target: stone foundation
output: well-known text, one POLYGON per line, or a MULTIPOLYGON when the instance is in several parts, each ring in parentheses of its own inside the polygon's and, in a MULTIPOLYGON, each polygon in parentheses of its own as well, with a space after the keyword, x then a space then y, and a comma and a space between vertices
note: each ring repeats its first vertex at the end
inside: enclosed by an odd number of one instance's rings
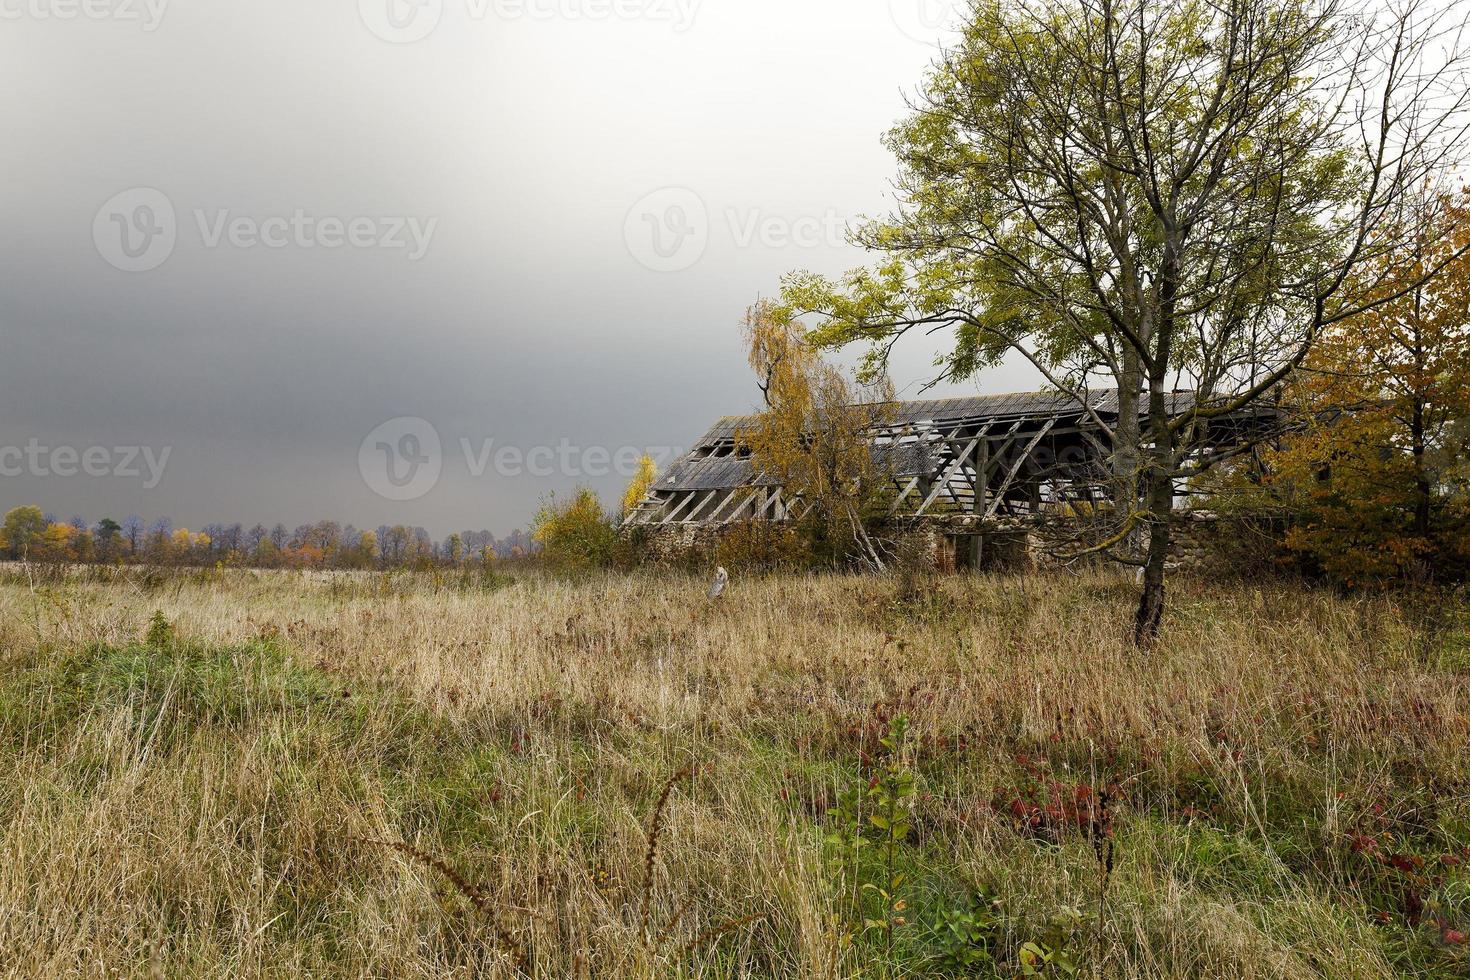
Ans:
MULTIPOLYGON (((1004 520, 984 522, 970 515, 942 515, 901 522, 887 537, 901 556, 927 561, 939 572, 956 573, 973 571, 1028 570, 1059 565, 1056 557, 1048 553, 1029 522, 1004 520)), ((1252 527, 1247 535, 1243 523, 1204 512, 1180 514, 1171 548, 1171 562, 1176 568, 1199 572, 1222 571, 1241 573, 1247 563, 1270 564, 1270 528, 1252 527)), ((736 531, 741 525, 670 524, 637 526, 623 531, 644 561, 655 564, 709 565, 715 561, 721 538, 736 531)), ((1087 559, 1105 565, 1106 558, 1087 559)))
POLYGON ((681 523, 660 525, 642 525, 623 529, 622 534, 632 545, 642 562, 653 564, 679 564, 695 562, 705 563, 712 560, 720 538, 731 525, 708 525, 681 523))

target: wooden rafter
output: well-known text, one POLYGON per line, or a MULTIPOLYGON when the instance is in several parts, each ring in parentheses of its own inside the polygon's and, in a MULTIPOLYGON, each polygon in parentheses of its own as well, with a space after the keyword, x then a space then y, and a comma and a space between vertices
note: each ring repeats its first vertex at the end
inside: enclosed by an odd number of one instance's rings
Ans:
MULTIPOLYGON (((979 442, 986 437, 993 423, 986 423, 961 452, 953 455, 952 460, 943 471, 935 485, 916 511, 916 515, 923 515, 939 493, 949 487, 950 482, 955 474, 960 471, 979 442)), ((961 502, 950 490, 951 497, 957 505, 961 502)))
POLYGON ((1004 500, 1021 468, 1039 443, 1051 429, 1055 423, 1056 419, 1049 419, 1032 437, 1025 448, 1012 465, 985 514, 985 520, 993 518, 1004 500))

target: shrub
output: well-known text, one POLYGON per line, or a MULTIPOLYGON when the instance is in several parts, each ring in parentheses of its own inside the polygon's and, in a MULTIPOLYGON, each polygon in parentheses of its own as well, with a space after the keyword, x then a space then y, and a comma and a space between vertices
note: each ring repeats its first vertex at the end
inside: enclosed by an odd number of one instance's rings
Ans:
POLYGON ((552 495, 534 518, 532 538, 543 545, 546 560, 556 566, 572 569, 606 567, 612 563, 617 549, 617 535, 610 517, 605 513, 598 497, 590 488, 578 488, 570 499, 560 502, 552 495))
POLYGON ((160 610, 156 610, 150 619, 146 635, 146 645, 156 650, 165 651, 171 648, 174 642, 174 630, 172 625, 160 610))

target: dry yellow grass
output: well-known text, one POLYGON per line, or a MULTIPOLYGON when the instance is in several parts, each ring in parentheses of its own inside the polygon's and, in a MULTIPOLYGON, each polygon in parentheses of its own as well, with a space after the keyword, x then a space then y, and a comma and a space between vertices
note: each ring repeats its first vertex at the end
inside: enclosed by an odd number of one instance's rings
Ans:
POLYGON ((1004 900, 1005 926, 996 934, 1002 972, 1017 967, 1016 950, 1070 905, 1083 911, 1070 951, 1087 976, 1384 977, 1412 971, 1466 975, 1453 933, 1470 910, 1470 882, 1447 865, 1424 888, 1425 911, 1406 912, 1399 884, 1350 848, 1350 833, 1382 830, 1424 853, 1470 845, 1466 779, 1470 723, 1464 638, 1445 609, 1434 632, 1390 599, 1341 599, 1292 587, 1180 583, 1160 648, 1142 655, 1127 644, 1131 586, 1110 576, 950 578, 904 600, 891 580, 849 577, 738 580, 724 601, 705 602, 702 582, 683 577, 519 578, 491 590, 451 577, 228 572, 172 575, 137 572, 29 578, 11 571, 0 584, 0 970, 11 976, 515 976, 518 967, 495 936, 502 927, 539 976, 776 976, 927 975, 938 969, 932 923, 977 888, 1004 900), (906 850, 910 914, 890 963, 852 921, 829 846, 827 808, 876 751, 874 710, 908 714, 916 733, 916 830, 906 850), (1115 870, 1102 923, 1093 921, 1098 870, 1084 833, 1018 834, 1006 805, 1039 765, 1061 785, 1123 783, 1115 870), (445 860, 489 896, 487 918, 424 862, 366 840, 401 842, 445 860), (667 779, 691 764, 701 768, 670 792, 642 926, 647 824, 667 779), (173 644, 143 645, 155 609, 173 625, 173 644), (701 932, 758 916, 685 949, 701 932))

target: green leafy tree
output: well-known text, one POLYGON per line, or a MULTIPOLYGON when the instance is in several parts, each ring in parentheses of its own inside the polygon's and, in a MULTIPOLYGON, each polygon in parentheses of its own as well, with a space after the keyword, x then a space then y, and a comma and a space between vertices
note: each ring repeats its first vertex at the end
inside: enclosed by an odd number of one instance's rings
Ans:
POLYGON ((24 559, 42 545, 47 528, 47 522, 43 513, 39 507, 26 505, 14 508, 7 513, 0 533, 4 539, 4 544, 10 557, 14 559, 24 559))
POLYGON ((118 522, 110 518, 104 518, 98 522, 95 529, 96 549, 96 556, 102 560, 108 560, 116 554, 120 540, 122 528, 118 522))
POLYGON ((1165 603, 1165 574, 1179 489, 1225 457, 1202 453, 1220 419, 1273 397, 1327 329, 1390 299, 1365 288, 1354 270, 1402 254, 1398 219, 1412 193, 1452 165, 1467 97, 1461 55, 1438 43, 1458 15, 1411 8, 1373 18, 1334 0, 1234 0, 1159 4, 1143 0, 1041 0, 1023 5, 979 0, 960 39, 927 77, 913 112, 888 138, 900 164, 897 211, 857 232, 856 241, 883 256, 876 267, 833 280, 804 272, 787 278, 782 300, 788 315, 817 317, 816 341, 832 345, 867 342, 870 369, 880 368, 895 343, 910 331, 945 332, 954 339, 941 376, 966 379, 1014 351, 1089 411, 1096 390, 1114 393, 1119 407, 1116 424, 1094 411, 1092 420, 1110 444, 1111 518, 1082 544, 1146 569, 1134 631, 1140 644, 1156 636, 1165 603), (1192 400, 1172 397, 1181 386, 1197 393, 1192 400))

